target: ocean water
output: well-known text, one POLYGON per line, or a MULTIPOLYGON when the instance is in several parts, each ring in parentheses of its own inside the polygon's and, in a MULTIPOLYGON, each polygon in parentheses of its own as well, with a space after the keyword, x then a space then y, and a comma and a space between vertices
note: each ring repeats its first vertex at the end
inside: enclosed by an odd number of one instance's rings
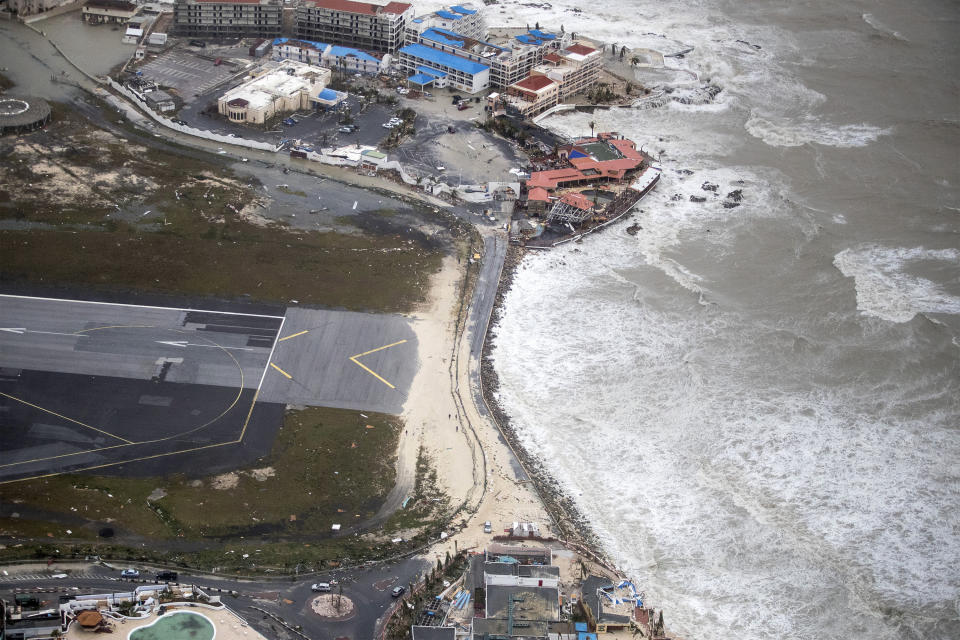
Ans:
POLYGON ((732 638, 956 638, 960 636, 960 89, 960 7, 950 1, 662 1, 559 1, 548 3, 503 2, 488 8, 491 23, 559 28, 630 47, 693 45, 684 59, 666 59, 677 71, 627 70, 651 85, 669 79, 679 97, 708 84, 722 89, 715 99, 646 110, 615 110, 554 116, 543 124, 572 137, 596 129, 620 131, 661 156, 664 178, 634 216, 643 228, 632 237, 620 225, 577 244, 527 257, 519 269, 494 340, 493 360, 501 381, 500 400, 523 440, 577 499, 609 553, 665 612, 667 626, 686 640, 732 638), (741 206, 728 206, 739 189, 741 206))

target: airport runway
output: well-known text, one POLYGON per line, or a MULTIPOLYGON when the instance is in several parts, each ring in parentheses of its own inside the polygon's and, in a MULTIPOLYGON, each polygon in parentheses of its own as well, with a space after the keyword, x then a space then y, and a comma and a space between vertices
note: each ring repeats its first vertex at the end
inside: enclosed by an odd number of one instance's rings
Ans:
POLYGON ((417 341, 408 320, 402 316, 291 308, 282 316, 0 295, 0 482, 49 474, 88 470, 129 475, 162 474, 193 469, 229 468, 268 453, 286 406, 325 406, 399 414, 417 367, 417 341))

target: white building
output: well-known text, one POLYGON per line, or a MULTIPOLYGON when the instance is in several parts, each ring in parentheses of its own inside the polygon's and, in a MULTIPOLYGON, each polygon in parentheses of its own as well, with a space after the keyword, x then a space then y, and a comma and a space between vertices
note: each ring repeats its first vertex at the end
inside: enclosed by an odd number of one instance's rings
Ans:
POLYGON ((278 38, 273 41, 273 59, 278 60, 294 60, 305 63, 328 68, 335 71, 343 71, 349 73, 375 74, 384 71, 389 62, 389 54, 376 55, 353 48, 311 41, 285 38, 278 38))
POLYGON ((263 124, 279 114, 315 108, 328 102, 331 91, 324 92, 332 74, 330 70, 295 61, 287 60, 266 71, 224 94, 218 101, 218 111, 232 121, 256 124, 263 124))
POLYGON ((425 87, 430 81, 427 76, 434 78, 434 86, 451 86, 471 94, 489 88, 490 70, 488 65, 420 44, 410 44, 399 50, 397 64, 409 74, 416 74, 409 79, 425 87), (435 80, 440 80, 442 84, 438 84, 435 80))
POLYGON ((485 38, 486 28, 485 18, 482 5, 476 6, 470 3, 451 6, 426 15, 418 16, 409 21, 406 28, 406 44, 420 42, 416 35, 430 28, 439 28, 449 30, 477 40, 485 38))

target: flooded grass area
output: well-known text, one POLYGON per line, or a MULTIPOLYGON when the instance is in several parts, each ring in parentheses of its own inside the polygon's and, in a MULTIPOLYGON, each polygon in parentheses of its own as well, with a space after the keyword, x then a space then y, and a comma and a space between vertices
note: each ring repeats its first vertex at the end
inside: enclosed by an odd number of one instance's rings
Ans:
POLYGON ((64 533, 68 525, 56 524, 58 514, 67 517, 78 515, 136 535, 157 539, 202 540, 267 535, 293 539, 328 535, 334 523, 347 528, 373 516, 394 484, 396 448, 402 424, 397 417, 367 412, 363 418, 357 411, 314 407, 288 411, 270 454, 253 465, 217 475, 190 477, 179 475, 159 478, 69 474, 4 485, 3 500, 51 514, 49 523, 9 518, 0 521, 0 536, 42 538, 50 532, 54 538, 84 539, 96 535, 95 525, 72 527, 73 534, 64 533))
POLYGON ((272 302, 295 299, 303 303, 360 310, 407 311, 417 304, 429 275, 438 269, 442 253, 436 243, 424 244, 424 235, 392 227, 388 233, 346 233, 289 228, 270 219, 271 198, 252 175, 240 176, 226 165, 133 143, 97 127, 63 106, 54 105, 54 121, 46 130, 0 140, 0 153, 6 158, 0 171, 0 283, 6 287, 22 285, 63 285, 234 298, 240 296, 272 302))

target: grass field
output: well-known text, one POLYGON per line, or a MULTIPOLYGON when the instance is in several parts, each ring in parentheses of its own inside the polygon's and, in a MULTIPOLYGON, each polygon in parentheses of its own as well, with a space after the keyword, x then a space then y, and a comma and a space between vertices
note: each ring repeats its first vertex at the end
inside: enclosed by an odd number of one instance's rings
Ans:
MULTIPOLYGON (((107 476, 66 475, 9 484, 1 488, 4 501, 28 505, 54 514, 77 515, 111 525, 121 532, 161 539, 205 540, 215 538, 266 535, 282 537, 313 537, 329 535, 334 522, 348 527, 373 515, 395 482, 395 453, 401 426, 396 417, 370 413, 363 419, 357 411, 322 408, 308 408, 287 413, 270 455, 252 466, 216 476, 198 477, 127 478, 107 476)), ((52 532, 57 539, 71 537, 64 532, 68 525, 31 525, 9 519, 0 522, 0 535, 45 535, 52 532)), ((75 526, 73 536, 84 537, 91 532, 75 526)))

